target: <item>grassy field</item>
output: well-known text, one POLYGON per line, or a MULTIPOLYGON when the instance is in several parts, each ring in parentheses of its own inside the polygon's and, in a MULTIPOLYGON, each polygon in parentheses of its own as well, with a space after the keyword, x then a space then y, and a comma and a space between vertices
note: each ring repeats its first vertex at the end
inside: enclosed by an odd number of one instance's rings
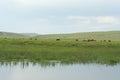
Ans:
POLYGON ((106 32, 88 32, 78 33, 64 34, 56 34, 42 35, 36 36, 36 38, 45 39, 54 39, 59 38, 64 40, 65 39, 77 39, 81 40, 85 39, 89 39, 102 40, 109 40, 116 41, 120 41, 120 31, 110 31, 106 32))
POLYGON ((92 63, 109 64, 115 64, 120 62, 120 41, 104 42, 97 41, 95 42, 87 42, 71 40, 63 40, 59 41, 53 40, 44 39, 46 40, 40 39, 36 39, 38 40, 32 39, 33 40, 27 39, 21 39, 23 38, 15 39, 14 38, 8 39, 2 39, 1 37, 0 42, 0 62, 9 61, 19 61, 26 60, 32 62, 36 62, 53 61, 59 61, 62 63, 92 63))
POLYGON ((19 33, 5 32, 0 32, 0 38, 28 38, 32 37, 42 39, 53 39, 53 40, 57 38, 59 38, 63 40, 77 39, 81 40, 86 39, 94 39, 99 41, 102 40, 109 40, 116 41, 120 41, 120 31, 107 31, 105 32, 84 32, 78 33, 64 34, 56 34, 42 35, 34 33, 19 33))

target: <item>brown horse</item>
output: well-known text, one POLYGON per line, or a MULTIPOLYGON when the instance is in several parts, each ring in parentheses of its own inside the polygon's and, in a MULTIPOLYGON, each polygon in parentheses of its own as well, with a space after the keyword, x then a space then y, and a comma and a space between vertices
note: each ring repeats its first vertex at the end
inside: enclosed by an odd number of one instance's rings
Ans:
POLYGON ((86 39, 82 41, 87 42, 95 41, 97 40, 91 39, 86 39))

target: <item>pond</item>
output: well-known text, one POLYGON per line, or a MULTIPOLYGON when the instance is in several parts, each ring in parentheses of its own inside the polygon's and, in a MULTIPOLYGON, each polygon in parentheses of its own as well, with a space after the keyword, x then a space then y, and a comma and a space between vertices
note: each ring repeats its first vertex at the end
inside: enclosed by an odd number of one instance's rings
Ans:
POLYGON ((43 65, 39 64, 29 63, 24 64, 24 63, 19 62, 17 63, 1 63, 0 68, 0 80, 120 80, 120 64, 115 65, 111 66, 113 65, 107 65, 91 63, 87 64, 63 64, 57 63, 50 65, 43 65))

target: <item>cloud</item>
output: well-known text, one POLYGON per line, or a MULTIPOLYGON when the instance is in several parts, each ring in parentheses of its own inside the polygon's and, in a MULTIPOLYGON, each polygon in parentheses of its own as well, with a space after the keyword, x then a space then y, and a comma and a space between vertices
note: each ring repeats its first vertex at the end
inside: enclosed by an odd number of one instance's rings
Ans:
POLYGON ((120 1, 118 0, 76 0, 0 0, 0 24, 1 24, 0 26, 4 26, 5 27, 0 27, 0 30, 6 31, 19 32, 33 32, 44 33, 63 32, 70 32, 89 31, 95 29, 100 30, 99 27, 102 30, 106 29, 107 31, 110 27, 111 31, 113 29, 119 29, 120 31, 119 25, 120 27, 120 9, 119 11, 120 5, 119 6, 120 1))
POLYGON ((84 1, 80 0, 12 0, 14 1, 22 4, 31 5, 39 4, 44 5, 48 5, 55 4, 53 5, 58 4, 69 4, 67 3, 68 1, 70 5, 71 3, 74 4, 75 3, 76 4, 78 2, 85 2, 89 1, 90 2, 89 0, 84 1))
POLYGON ((67 16, 67 19, 74 20, 81 22, 87 23, 91 24, 89 23, 93 24, 91 23, 102 24, 119 24, 120 22, 119 18, 117 18, 113 16, 67 16))
POLYGON ((70 1, 68 0, 14 0, 14 2, 16 2, 18 4, 29 6, 57 6, 62 4, 66 4, 66 2, 70 1))
POLYGON ((100 31, 113 30, 120 29, 118 28, 120 25, 120 17, 110 16, 67 16, 67 19, 72 21, 76 21, 78 23, 72 23, 76 26, 73 27, 76 27, 79 32, 79 30, 84 31, 100 31))
POLYGON ((36 7, 40 6, 38 7, 43 6, 41 7, 45 6, 43 7, 50 6, 58 6, 56 7, 60 6, 61 7, 66 6, 71 7, 71 4, 73 8, 74 7, 76 6, 80 8, 81 6, 83 8, 84 6, 84 8, 88 6, 90 7, 91 5, 91 7, 96 6, 100 6, 101 4, 105 5, 113 3, 115 4, 119 2, 120 1, 114 0, 114 2, 110 2, 109 0, 109 2, 106 0, 107 1, 101 0, 11 0, 17 3, 18 4, 26 6, 38 6, 36 7))
POLYGON ((113 24, 119 24, 120 21, 118 21, 120 20, 115 17, 111 16, 100 16, 96 18, 97 22, 100 23, 104 24, 105 22, 105 24, 107 23, 110 24, 108 23, 113 24))

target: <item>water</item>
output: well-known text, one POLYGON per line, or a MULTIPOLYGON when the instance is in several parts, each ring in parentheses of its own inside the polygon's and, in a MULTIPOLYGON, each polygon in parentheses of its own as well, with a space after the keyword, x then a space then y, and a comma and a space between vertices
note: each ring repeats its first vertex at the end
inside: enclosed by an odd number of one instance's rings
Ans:
POLYGON ((97 64, 60 64, 60 63, 49 65, 44 65, 28 63, 25 66, 23 63, 19 63, 15 64, 11 63, 12 64, 4 64, 0 65, 0 80, 120 80, 120 64, 119 64, 112 66, 103 65, 97 64))

